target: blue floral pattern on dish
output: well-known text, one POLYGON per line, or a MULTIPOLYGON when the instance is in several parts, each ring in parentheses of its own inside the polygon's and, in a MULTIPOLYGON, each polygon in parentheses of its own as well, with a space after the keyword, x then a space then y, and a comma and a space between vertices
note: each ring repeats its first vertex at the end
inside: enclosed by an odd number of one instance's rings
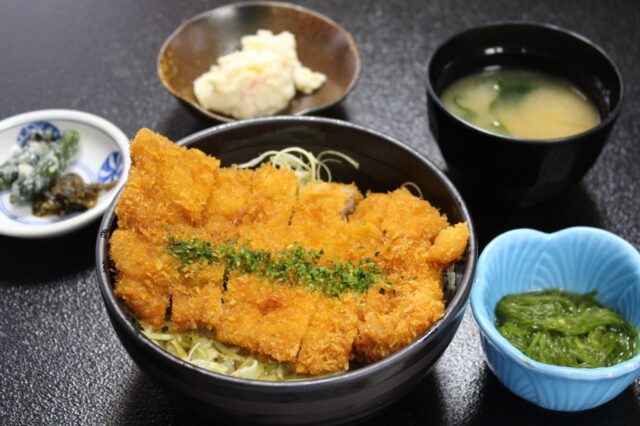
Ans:
POLYGON ((19 146, 23 146, 31 134, 38 132, 50 134, 54 137, 50 138, 54 140, 58 140, 61 138, 61 134, 58 128, 49 122, 47 121, 36 121, 30 123, 23 127, 21 129, 17 137, 16 142, 19 146))
MULTIPOLYGON (((121 151, 112 151, 104 160, 96 173, 89 165, 77 160, 72 161, 69 165, 69 169, 80 173, 86 181, 93 182, 106 183, 119 180, 122 176, 124 171, 124 159, 121 151)), ((15 213, 7 197, 3 196, 0 199, 0 213, 13 221, 27 225, 48 225, 74 217, 78 214, 67 215, 62 217, 51 216, 43 217, 34 217, 30 215, 27 217, 23 217, 15 213)), ((20 146, 24 146, 32 135, 37 132, 50 135, 50 139, 58 141, 61 137, 61 132, 58 127, 47 121, 35 121, 22 126, 16 138, 16 144, 20 146)))
POLYGON ((124 164, 122 154, 118 151, 113 151, 104 161, 100 168, 98 172, 98 183, 105 183, 114 181, 119 180, 123 172, 124 164))

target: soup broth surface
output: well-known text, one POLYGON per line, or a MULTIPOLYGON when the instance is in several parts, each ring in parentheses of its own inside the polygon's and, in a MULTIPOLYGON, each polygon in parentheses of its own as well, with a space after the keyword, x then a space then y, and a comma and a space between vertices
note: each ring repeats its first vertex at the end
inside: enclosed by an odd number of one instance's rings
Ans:
POLYGON ((580 91, 565 80, 538 71, 509 69, 499 69, 471 74, 458 80, 444 90, 440 98, 448 110, 470 123, 494 133, 524 139, 550 139, 564 137, 584 132, 596 126, 600 121, 600 116, 594 104, 580 91))

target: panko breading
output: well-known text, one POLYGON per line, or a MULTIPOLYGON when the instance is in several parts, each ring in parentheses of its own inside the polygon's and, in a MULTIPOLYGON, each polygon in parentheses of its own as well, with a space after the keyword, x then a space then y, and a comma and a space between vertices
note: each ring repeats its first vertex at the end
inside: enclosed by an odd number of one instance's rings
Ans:
MULTIPOLYGON (((289 364, 296 373, 314 375, 345 371, 353 359, 368 362, 381 359, 406 346, 442 317, 445 306, 442 287, 442 272, 465 254, 470 231, 464 222, 452 226, 437 209, 402 188, 389 193, 369 193, 364 197, 354 184, 311 182, 302 188, 294 172, 263 165, 255 170, 222 169, 218 160, 193 149, 178 147, 165 138, 143 128, 131 144, 133 167, 117 208, 118 226, 110 240, 110 254, 117 271, 115 292, 142 322, 158 328, 166 324, 174 331, 205 329, 213 331, 218 341, 239 346, 249 352, 289 364), (222 255, 212 255, 216 247, 240 243, 249 250, 243 256, 284 253, 294 247, 317 255, 318 268, 335 268, 367 262, 375 264, 375 282, 361 291, 351 290, 332 296, 305 285, 233 268, 222 255), (170 252, 171 241, 206 241, 208 257, 186 262, 170 252)), ((293 265, 299 275, 309 266, 293 265)))
POLYGON ((362 197, 355 185, 343 185, 334 183, 318 182, 312 182, 300 190, 289 229, 289 240, 298 243, 304 247, 324 251, 329 259, 343 259, 351 245, 349 238, 349 226, 345 214, 345 207, 354 204, 362 197))
POLYGON ((310 295, 305 289, 298 287, 275 286, 257 277, 250 275, 238 275, 232 272, 227 285, 227 290, 224 294, 223 316, 219 322, 214 325, 217 338, 224 342, 232 342, 255 353, 267 354, 277 361, 294 363, 300 348, 301 341, 307 330, 310 314, 311 301, 320 299, 318 294, 310 295))
POLYGON ((247 212, 243 217, 239 226, 239 239, 248 240, 253 248, 277 249, 285 248, 288 243, 286 237, 289 224, 294 210, 298 189, 298 179, 292 171, 280 170, 267 166, 263 166, 254 171, 246 171, 253 175, 252 186, 252 195, 247 212))
POLYGON ((209 198, 214 181, 214 171, 218 169, 219 161, 213 157, 209 157, 200 151, 182 149, 177 156, 176 146, 169 140, 146 129, 142 129, 138 133, 130 148, 132 162, 137 166, 130 171, 127 181, 127 187, 120 197, 116 211, 120 228, 140 232, 152 242, 161 243, 166 235, 165 226, 185 227, 200 226, 203 212, 209 198))

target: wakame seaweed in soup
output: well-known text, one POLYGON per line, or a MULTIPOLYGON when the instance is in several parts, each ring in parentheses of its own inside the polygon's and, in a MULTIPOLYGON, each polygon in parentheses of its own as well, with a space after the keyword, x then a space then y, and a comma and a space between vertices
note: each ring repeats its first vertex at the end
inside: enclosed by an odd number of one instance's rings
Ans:
POLYGON ((594 103, 574 85, 564 79, 538 71, 521 69, 500 69, 470 74, 456 81, 445 89, 441 96, 441 100, 447 109, 467 122, 493 133, 520 139, 539 140, 560 138, 582 133, 596 126, 600 121, 600 115, 594 103))

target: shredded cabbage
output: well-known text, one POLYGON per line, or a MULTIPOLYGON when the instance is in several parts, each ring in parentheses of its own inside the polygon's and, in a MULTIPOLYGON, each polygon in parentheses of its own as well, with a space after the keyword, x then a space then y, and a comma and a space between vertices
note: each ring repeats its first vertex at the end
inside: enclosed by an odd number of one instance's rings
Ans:
POLYGON ((422 191, 418 185, 413 182, 409 182, 402 183, 401 187, 407 188, 410 192, 415 192, 415 196, 421 199, 424 199, 422 191), (410 190, 414 189, 413 190, 413 191, 410 190))
POLYGON ((457 286, 456 281, 456 275, 453 264, 444 271, 445 283, 444 285, 445 295, 447 298, 454 294, 457 286))
POLYGON ((274 381, 288 380, 302 377, 295 374, 288 365, 267 359, 259 359, 255 356, 244 354, 240 348, 222 343, 216 340, 211 332, 204 330, 196 330, 185 332, 159 332, 147 325, 141 324, 142 332, 150 339, 166 351, 183 360, 205 369, 219 373, 241 378, 274 381))
POLYGON ((332 176, 328 163, 341 163, 342 159, 358 170, 360 164, 352 158, 338 151, 328 150, 319 153, 317 156, 310 152, 299 147, 290 147, 279 151, 275 150, 267 151, 254 159, 241 164, 233 164, 234 167, 242 169, 255 167, 266 160, 274 167, 291 170, 295 173, 303 187, 310 182, 320 180, 331 182, 332 176))

